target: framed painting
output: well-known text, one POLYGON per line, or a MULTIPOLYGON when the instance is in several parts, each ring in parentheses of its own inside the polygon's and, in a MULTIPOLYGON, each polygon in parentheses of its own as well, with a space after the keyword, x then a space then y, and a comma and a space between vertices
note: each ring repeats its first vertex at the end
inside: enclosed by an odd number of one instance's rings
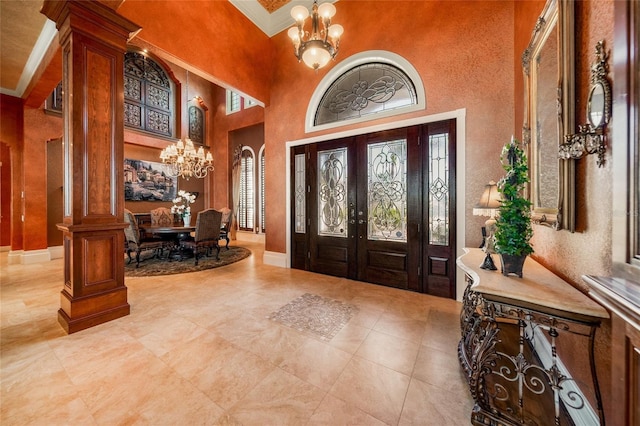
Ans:
POLYGON ((177 177, 171 176, 169 166, 162 163, 142 160, 128 159, 124 159, 124 175, 125 201, 149 201, 170 202, 176 197, 177 191, 177 177))

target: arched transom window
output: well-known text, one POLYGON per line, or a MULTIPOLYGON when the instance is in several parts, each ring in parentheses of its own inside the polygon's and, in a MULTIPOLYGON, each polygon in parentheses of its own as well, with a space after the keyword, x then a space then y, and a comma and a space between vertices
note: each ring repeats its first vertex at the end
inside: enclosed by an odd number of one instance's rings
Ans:
POLYGON ((316 112, 315 125, 320 125, 333 122, 342 121, 405 107, 417 104, 416 90, 413 83, 403 71, 392 65, 381 63, 368 63, 350 69, 335 81, 324 95, 316 112))
POLYGON ((365 51, 346 59, 328 73, 322 80, 316 89, 309 104, 305 127, 307 132, 329 128, 415 111, 426 107, 424 88, 420 77, 415 68, 406 60, 393 52, 385 51, 365 51))

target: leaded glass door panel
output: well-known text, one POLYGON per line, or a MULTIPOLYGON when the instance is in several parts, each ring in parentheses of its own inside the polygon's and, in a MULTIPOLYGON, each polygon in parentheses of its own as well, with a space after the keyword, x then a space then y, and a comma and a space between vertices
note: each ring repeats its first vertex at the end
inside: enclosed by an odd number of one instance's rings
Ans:
POLYGON ((309 245, 308 230, 310 222, 308 212, 308 197, 309 187, 307 174, 308 170, 309 146, 298 146, 293 148, 291 162, 292 189, 291 212, 291 222, 292 226, 291 233, 291 268, 309 270, 309 245))
POLYGON ((313 145, 309 151, 309 201, 309 241, 310 269, 315 272, 356 279, 356 264, 355 227, 353 216, 355 211, 356 181, 354 174, 356 157, 354 137, 313 145))
POLYGON ((419 162, 418 127, 407 128, 360 136, 357 141, 358 149, 358 195, 356 216, 358 264, 358 280, 366 281, 406 289, 418 290, 419 239, 416 231, 420 215, 417 208, 411 208, 419 205, 419 189, 411 191, 410 185, 415 183, 410 178, 411 174, 419 174, 419 162))
POLYGON ((423 188, 423 219, 422 228, 426 230, 423 234, 423 247, 422 260, 423 270, 421 286, 426 293, 442 297, 455 298, 455 195, 455 120, 427 124, 422 138, 423 166, 424 171, 423 188))

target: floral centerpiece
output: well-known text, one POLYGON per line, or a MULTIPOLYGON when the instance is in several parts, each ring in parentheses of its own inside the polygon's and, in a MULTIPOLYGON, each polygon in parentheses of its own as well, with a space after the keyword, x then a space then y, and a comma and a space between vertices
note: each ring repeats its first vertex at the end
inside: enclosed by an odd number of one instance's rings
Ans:
POLYGON ((171 208, 171 212, 174 214, 179 214, 182 218, 185 226, 190 226, 190 222, 191 212, 190 204, 194 203, 197 195, 195 195, 183 190, 180 190, 177 197, 173 201, 173 205, 171 208))

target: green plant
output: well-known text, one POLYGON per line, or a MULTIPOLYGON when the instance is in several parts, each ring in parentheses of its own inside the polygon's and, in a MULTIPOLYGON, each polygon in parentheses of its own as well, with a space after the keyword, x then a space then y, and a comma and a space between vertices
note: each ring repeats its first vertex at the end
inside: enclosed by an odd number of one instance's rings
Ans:
POLYGON ((502 195, 502 201, 499 210, 499 215, 496 220, 496 230, 494 235, 496 253, 519 256, 533 254, 533 248, 529 242, 533 233, 530 217, 531 202, 523 196, 525 185, 529 181, 527 159, 523 149, 519 146, 518 141, 512 138, 511 142, 504 146, 501 155, 501 161, 506 174, 498 183, 498 190, 502 195))

